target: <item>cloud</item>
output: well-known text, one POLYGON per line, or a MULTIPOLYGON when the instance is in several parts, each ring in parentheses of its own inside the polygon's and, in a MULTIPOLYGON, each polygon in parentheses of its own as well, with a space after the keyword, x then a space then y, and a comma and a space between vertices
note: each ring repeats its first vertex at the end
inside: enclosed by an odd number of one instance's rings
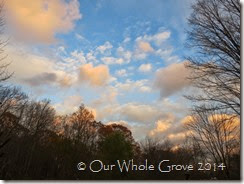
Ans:
POLYGON ((79 81, 82 82, 87 82, 92 85, 97 86, 102 86, 108 83, 109 79, 110 79, 109 68, 105 65, 99 65, 94 67, 91 63, 87 63, 89 64, 85 64, 80 67, 79 76, 79 81))
POLYGON ((103 45, 98 46, 96 49, 98 51, 102 54, 103 54, 107 51, 108 51, 113 48, 112 44, 110 42, 106 41, 103 45))
POLYGON ((157 34, 154 35, 154 37, 153 35, 151 39, 158 45, 160 45, 166 40, 170 37, 171 33, 167 31, 165 32, 161 32, 157 34))
POLYGON ((154 50, 151 46, 149 42, 139 39, 138 40, 137 38, 136 43, 135 49, 133 55, 136 58, 134 59, 142 60, 146 58, 149 53, 153 53, 154 51, 154 50))
POLYGON ((192 132, 185 129, 184 128, 181 123, 180 119, 175 115, 171 114, 168 114, 168 115, 166 118, 160 119, 154 124, 157 126, 150 131, 149 131, 148 135, 152 137, 156 137, 162 139, 168 139, 174 144, 179 144, 183 143, 186 137, 187 136, 191 134, 192 132))
POLYGON ((138 70, 141 72, 150 72, 152 68, 151 64, 144 64, 140 65, 140 66, 138 70))
POLYGON ((155 87, 160 90, 160 94, 162 98, 164 98, 172 95, 186 87, 190 85, 190 81, 186 78, 189 76, 189 71, 185 66, 185 65, 187 61, 186 61, 179 63, 175 63, 163 68, 159 69, 156 73, 154 84, 155 87))
POLYGON ((141 86, 139 90, 140 91, 144 93, 148 93, 151 92, 151 88, 147 86, 141 86))
POLYGON ((67 114, 75 112, 81 104, 83 100, 81 96, 77 95, 72 95, 74 96, 68 96, 68 97, 64 99, 62 103, 54 104, 54 107, 58 113, 63 114, 67 114))
POLYGON ((133 54, 133 57, 138 60, 142 60, 146 58, 147 56, 147 54, 146 53, 141 51, 138 49, 137 48, 133 54))
POLYGON ((183 141, 186 137, 187 136, 191 135, 191 131, 182 131, 184 132, 172 133, 168 135, 167 136, 168 139, 173 142, 183 142, 183 141))
POLYGON ((162 59, 168 63, 175 63, 180 62, 180 58, 178 56, 174 55, 172 55, 173 51, 173 48, 167 48, 165 49, 159 49, 155 51, 155 54, 162 58, 162 59))
POLYGON ((127 121, 120 120, 118 121, 110 121, 105 124, 108 125, 115 124, 124 126, 130 129, 131 127, 127 121))
MULTIPOLYGON (((239 126, 240 124, 240 118, 233 114, 212 114, 208 116, 208 123, 210 124, 214 124, 221 123, 225 122, 227 126, 232 127, 239 126), (226 123, 227 122, 229 123, 226 123)), ((186 116, 181 120, 181 124, 184 126, 186 126, 193 123, 198 123, 199 119, 199 117, 197 116, 186 116)), ((223 123, 222 125, 224 125, 223 123)))
POLYGON ((129 63, 131 59, 132 55, 132 52, 128 51, 127 51, 122 47, 118 47, 117 49, 117 53, 119 57, 123 58, 126 62, 127 63, 129 63))
POLYGON ((91 50, 90 52, 86 54, 86 60, 90 62, 97 62, 97 58, 95 57, 93 52, 91 50))
POLYGON ((123 41, 123 43, 127 43, 130 42, 131 38, 130 37, 126 37, 123 41))
POLYGON ((12 76, 11 80, 18 83, 27 84, 33 87, 37 87, 43 85, 57 85, 61 87, 67 87, 71 85, 76 81, 76 77, 72 74, 66 73, 65 71, 59 70, 55 68, 55 61, 51 60, 46 57, 33 54, 29 53, 25 50, 20 51, 9 47, 6 47, 6 53, 8 53, 9 57, 12 61, 10 65, 9 66, 9 71, 14 73, 13 78, 12 76))
POLYGON ((93 51, 91 51, 87 53, 85 53, 81 50, 82 51, 76 50, 74 50, 71 52, 67 55, 67 53, 63 58, 62 57, 60 62, 58 62, 58 66, 60 67, 64 70, 66 70, 70 72, 74 72, 78 70, 76 69, 79 68, 81 64, 85 64, 89 62, 90 63, 96 63, 98 62, 96 57, 95 56, 93 51))
POLYGON ((145 104, 133 103, 129 103, 123 104, 113 103, 109 102, 111 103, 106 103, 98 108, 97 109, 98 116, 99 120, 106 121, 114 121, 121 120, 131 122, 135 122, 141 124, 149 124, 154 122, 161 118, 165 118, 168 114, 161 111, 161 110, 156 107, 149 105, 145 104))
POLYGON ((137 44, 139 45, 137 46, 139 50, 140 50, 144 52, 152 52, 153 50, 153 49, 150 44, 150 43, 143 41, 139 41, 137 44))
POLYGON ((174 120, 174 116, 168 116, 168 118, 166 119, 161 119, 157 121, 156 121, 155 125, 156 123, 156 128, 150 131, 149 134, 150 136, 154 136, 159 133, 163 133, 165 132, 171 127, 174 120))
POLYGON ((193 122, 194 121, 194 117, 189 115, 185 117, 181 120, 181 124, 186 125, 190 122, 193 122))
POLYGON ((78 60, 79 63, 86 63, 86 57, 84 55, 83 51, 78 52, 80 51, 76 50, 73 50, 75 51, 71 52, 71 55, 74 59, 78 60))
POLYGON ((169 38, 170 38, 171 32, 167 31, 162 31, 164 32, 160 32, 153 35, 147 35, 147 34, 142 37, 143 36, 137 37, 136 41, 141 42, 139 41, 149 42, 153 42, 158 46, 159 46, 165 41, 169 38))
POLYGON ((23 81, 31 86, 36 87, 36 86, 47 85, 55 85, 57 84, 62 87, 66 87, 71 86, 72 82, 72 78, 63 72, 60 75, 60 72, 54 73, 43 72, 43 73, 36 75, 30 78, 23 79, 23 81))
POLYGON ((121 58, 109 57, 102 57, 101 60, 107 65, 117 64, 121 64, 125 63, 125 60, 121 58))
POLYGON ((81 35, 77 33, 75 35, 76 38, 82 41, 86 39, 81 35))
POLYGON ((118 110, 120 114, 120 118, 123 118, 128 121, 146 123, 151 123, 156 121, 159 119, 164 117, 164 118, 168 116, 169 115, 163 112, 159 109, 155 107, 150 105, 133 103, 129 103, 121 106, 116 110, 118 110))
POLYGON ((71 0, 67 2, 63 0, 54 0, 50 1, 38 0, 31 1, 21 0, 7 0, 6 5, 7 23, 11 31, 14 30, 14 35, 19 39, 25 41, 33 42, 50 43, 55 41, 55 35, 58 33, 66 33, 73 29, 74 25, 74 22, 82 17, 79 11, 79 2, 76 0, 71 0))
POLYGON ((100 95, 98 99, 94 100, 91 104, 92 106, 97 108, 98 107, 102 106, 102 107, 108 104, 112 104, 112 103, 116 102, 116 98, 118 94, 118 90, 115 88, 111 86, 107 86, 100 95))
POLYGON ((59 50, 57 51, 63 54, 67 54, 65 47, 61 46, 60 47, 59 46, 57 50, 59 50))
POLYGON ((167 55, 167 58, 171 56, 167 54, 165 57, 165 54, 167 53, 162 52, 162 49, 154 50, 152 46, 153 45, 159 47, 161 47, 164 42, 170 37, 171 33, 172 32, 166 31, 162 32, 160 32, 156 34, 152 35, 149 35, 145 34, 144 36, 140 36, 136 38, 135 43, 136 41, 135 49, 133 53, 134 58, 138 60, 142 60, 146 58, 149 53, 151 54, 158 55, 165 58, 167 55))
POLYGON ((124 77, 128 75, 125 69, 120 69, 122 70, 117 70, 116 72, 116 76, 117 75, 121 77, 124 77))
POLYGON ((128 79, 123 83, 117 82, 115 86, 117 89, 128 92, 129 91, 137 91, 145 93, 146 92, 150 92, 151 90, 151 89, 148 85, 148 80, 144 79, 145 80, 141 80, 133 81, 129 79, 128 79))
POLYGON ((29 78, 25 80, 28 83, 32 86, 37 86, 50 83, 54 83, 57 79, 57 77, 55 73, 49 73, 45 72, 41 74, 39 74, 37 75, 32 78, 29 78))
MULTIPOLYGON (((183 139, 177 139, 180 135, 175 134, 181 133, 185 131, 181 122, 184 117, 186 116, 187 112, 183 112, 186 106, 179 102, 179 104, 165 99, 161 101, 159 101, 149 104, 132 102, 130 103, 120 104, 116 101, 109 101, 104 98, 103 103, 99 106, 95 106, 97 114, 97 118, 101 121, 106 122, 118 122, 122 121, 127 122, 133 134, 137 140, 144 138, 143 134, 144 135, 153 136, 160 138, 168 138, 168 135, 170 135, 171 140, 178 143, 183 141, 183 139), (175 137, 172 136, 176 135, 175 137)), ((107 90, 105 93, 108 94, 107 90)))

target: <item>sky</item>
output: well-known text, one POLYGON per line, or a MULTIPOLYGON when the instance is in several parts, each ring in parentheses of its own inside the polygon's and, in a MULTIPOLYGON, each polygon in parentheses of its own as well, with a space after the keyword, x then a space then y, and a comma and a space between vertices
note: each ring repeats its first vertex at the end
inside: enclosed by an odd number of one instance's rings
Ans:
POLYGON ((192 93, 191 84, 186 78, 190 73, 185 67, 186 57, 193 52, 185 46, 187 37, 186 32, 188 28, 187 19, 191 13, 191 5, 195 0, 88 0, 37 0, 33 1, 19 0, 9 0, 5 2, 6 32, 3 38, 9 38, 9 42, 5 49, 8 59, 11 63, 8 70, 14 74, 10 80, 11 84, 18 86, 32 98, 38 100, 46 98, 50 99, 58 114, 68 114, 74 112, 81 103, 91 110, 97 120, 105 124, 118 123, 128 127, 132 132, 136 140, 140 140, 148 136, 168 139, 174 142, 180 142, 188 133, 183 127, 184 121, 188 118, 190 105, 183 95, 192 93))

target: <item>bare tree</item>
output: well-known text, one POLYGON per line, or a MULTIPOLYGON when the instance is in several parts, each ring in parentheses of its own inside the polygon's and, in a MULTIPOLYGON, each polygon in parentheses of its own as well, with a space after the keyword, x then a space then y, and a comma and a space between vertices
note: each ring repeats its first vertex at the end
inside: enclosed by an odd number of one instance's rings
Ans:
POLYGON ((231 156, 239 151, 240 141, 239 143, 240 137, 240 125, 239 118, 234 115, 229 115, 218 110, 214 111, 197 111, 192 117, 186 124, 186 128, 191 131, 191 136, 197 145, 201 150, 204 150, 205 154, 211 156, 211 160, 217 163, 223 163, 226 167, 225 172, 227 177, 230 178, 231 163, 231 156))
POLYGON ((54 121, 55 115, 55 110, 50 105, 50 101, 48 100, 43 100, 39 102, 32 101, 28 103, 24 110, 24 112, 20 123, 25 127, 28 129, 32 139, 30 145, 30 149, 28 153, 29 155, 28 159, 25 164, 25 173, 27 174, 29 170, 33 158, 33 154, 36 148, 36 146, 41 139, 45 138, 45 137, 48 132, 54 121))
POLYGON ((24 109, 24 114, 22 118, 21 123, 22 125, 29 129, 29 130, 33 136, 35 136, 41 132, 49 129, 52 125, 54 121, 55 115, 55 111, 51 105, 49 100, 43 100, 39 102, 32 101, 27 104, 25 110, 24 109))
MULTIPOLYGON (((19 128, 18 124, 23 114, 24 107, 28 100, 27 96, 23 93, 17 88, 4 87, 0 88, 0 145, 1 145, 1 141, 3 144, 2 145, 5 145, 11 140, 12 134, 18 135, 21 131, 19 128)), ((3 146, 0 146, 0 148, 1 149, 3 146)))
POLYGON ((7 67, 9 66, 9 62, 6 62, 6 59, 8 55, 4 52, 4 48, 8 43, 9 39, 4 37, 5 23, 3 10, 4 6, 4 1, 2 0, 0 0, 0 83, 9 79, 9 78, 13 75, 7 71, 7 67))
POLYGON ((76 141, 84 144, 85 145, 90 146, 92 145, 95 138, 96 127, 93 126, 96 125, 95 120, 94 114, 87 109, 86 109, 84 105, 81 105, 78 110, 71 115, 68 120, 71 126, 72 132, 72 138, 76 141))
POLYGON ((240 50, 240 9, 241 9, 239 0, 198 0, 196 4, 193 5, 193 12, 189 20, 190 29, 188 32, 189 37, 188 44, 195 52, 193 57, 188 58, 190 62, 186 65, 191 69, 193 69, 191 78, 195 87, 201 90, 200 94, 188 98, 192 100, 199 109, 205 110, 211 108, 207 104, 212 104, 211 109, 226 109, 239 115, 240 115, 240 99, 241 95, 240 90, 241 71, 240 50))
POLYGON ((26 94, 22 92, 21 91, 19 88, 13 87, 14 88, 8 87, 1 87, 0 90, 0 118, 7 112, 9 112, 14 114, 17 116, 21 116, 23 108, 22 108, 26 103, 28 98, 26 94))
POLYGON ((162 140, 164 141, 157 139, 159 138, 151 137, 146 137, 145 140, 142 141, 140 145, 142 153, 143 158, 146 158, 151 161, 155 163, 153 164, 156 164, 161 160, 165 158, 170 159, 172 159, 172 149, 174 146, 168 139, 162 140))

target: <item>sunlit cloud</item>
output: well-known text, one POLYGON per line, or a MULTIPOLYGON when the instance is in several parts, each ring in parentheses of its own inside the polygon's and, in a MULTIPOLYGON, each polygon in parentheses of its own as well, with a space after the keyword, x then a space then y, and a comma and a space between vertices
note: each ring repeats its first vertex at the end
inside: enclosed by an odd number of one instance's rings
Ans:
POLYGON ((82 82, 87 82, 92 85, 97 86, 102 86, 108 83, 108 82, 110 78, 109 69, 106 65, 102 65, 94 66, 90 63, 89 63, 81 66, 79 70, 79 81, 82 82))
POLYGON ((138 49, 144 52, 152 52, 153 50, 153 49, 150 44, 150 43, 143 41, 139 41, 138 44, 138 49))
POLYGON ((149 135, 152 136, 153 136, 158 133, 162 133, 166 131, 171 127, 173 122, 171 117, 168 118, 170 119, 161 119, 156 122, 156 128, 150 131, 149 135))
POLYGON ((141 72, 150 72, 152 68, 152 65, 150 64, 144 64, 140 65, 141 66, 137 69, 141 72))
POLYGON ((50 43, 55 41, 56 39, 55 37, 57 33, 66 33, 73 29, 75 24, 75 20, 81 19, 81 14, 79 10, 79 2, 76 0, 72 0, 68 2, 61 0, 54 0, 50 1, 38 0, 31 1, 21 0, 7 0, 6 5, 7 23, 11 31, 15 36, 19 40, 27 42, 31 42, 50 43))

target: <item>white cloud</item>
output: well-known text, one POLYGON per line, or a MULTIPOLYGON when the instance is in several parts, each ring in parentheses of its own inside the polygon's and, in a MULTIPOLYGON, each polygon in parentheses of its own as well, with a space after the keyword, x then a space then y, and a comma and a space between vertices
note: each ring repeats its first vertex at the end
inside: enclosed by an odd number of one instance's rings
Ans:
POLYGON ((141 72, 150 72, 152 68, 151 64, 144 64, 140 65, 140 66, 138 70, 141 72))
POLYGON ((123 43, 127 43, 130 42, 131 38, 130 37, 126 37, 123 41, 123 43))
POLYGON ((124 77, 128 75, 125 69, 120 69, 122 70, 117 70, 116 72, 116 76, 117 75, 121 77, 124 77))
POLYGON ((144 79, 145 80, 141 80, 133 81, 129 79, 128 79, 123 83, 117 82, 115 86, 117 89, 128 92, 129 91, 138 91, 143 93, 150 92, 151 90, 151 89, 148 85, 148 80, 144 79))
POLYGON ((65 47, 61 46, 59 48, 58 46, 58 51, 60 51, 62 53, 67 54, 65 47))
POLYGON ((124 59, 122 58, 108 57, 102 57, 101 60, 107 65, 117 64, 121 64, 125 63, 124 59))
POLYGON ((99 46, 95 49, 98 51, 102 54, 103 54, 107 51, 111 51, 109 50, 113 48, 112 44, 108 41, 107 41, 102 45, 99 46))
POLYGON ((144 93, 148 93, 152 91, 150 87, 146 86, 141 86, 139 90, 144 93))
POLYGON ((138 60, 142 60, 146 58, 147 56, 148 55, 144 52, 142 52, 137 49, 136 49, 134 53, 133 52, 133 57, 138 60))
POLYGON ((174 56, 174 54, 172 57, 173 49, 171 48, 167 48, 169 49, 159 49, 155 51, 155 54, 159 56, 165 61, 168 63, 175 63, 180 62, 180 60, 178 56, 174 56))
POLYGON ((24 41, 35 42, 50 43, 54 41, 56 33, 66 33, 73 29, 75 21, 81 18, 81 15, 79 11, 79 2, 76 0, 71 0, 68 2, 61 0, 54 0, 50 1, 36 0, 32 1, 20 0, 6 0, 6 12, 7 24, 10 28, 16 38, 24 41))
POLYGON ((171 33, 172 32, 167 31, 163 31, 153 35, 144 35, 143 37, 139 37, 135 40, 140 41, 154 42, 157 45, 159 46, 170 37, 171 33))
POLYGON ((80 51, 76 50, 74 50, 76 51, 71 52, 71 56, 72 56, 77 60, 78 60, 79 63, 83 63, 83 64, 87 62, 86 60, 86 56, 85 58, 83 51, 78 52, 80 51))
POLYGON ((117 49, 117 53, 119 57, 123 58, 126 62, 127 63, 129 63, 131 59, 132 55, 132 52, 128 51, 127 51, 122 47, 118 47, 117 49))
POLYGON ((77 33, 75 34, 76 38, 78 38, 80 40, 85 40, 85 38, 81 35, 77 33))
POLYGON ((152 37, 152 40, 158 45, 160 45, 166 40, 170 37, 171 33, 169 32, 161 32, 157 34, 152 37))
POLYGON ((88 62, 94 62, 92 63, 97 62, 97 58, 95 57, 93 52, 91 51, 86 54, 86 58, 88 62))

